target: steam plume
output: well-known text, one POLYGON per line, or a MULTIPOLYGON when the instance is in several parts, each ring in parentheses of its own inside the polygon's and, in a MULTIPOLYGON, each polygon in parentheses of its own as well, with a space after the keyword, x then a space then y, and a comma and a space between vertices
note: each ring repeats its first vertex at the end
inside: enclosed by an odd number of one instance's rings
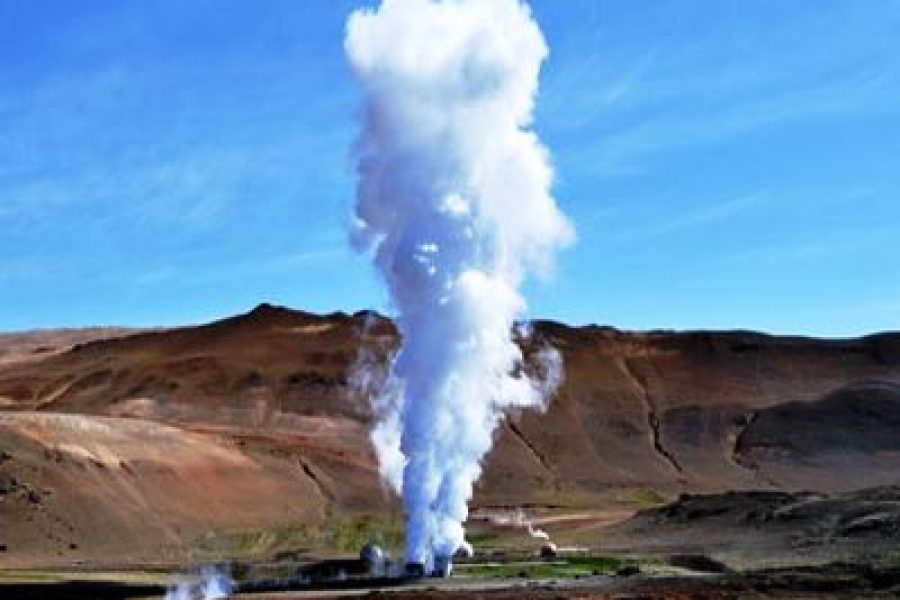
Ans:
POLYGON ((165 600, 194 600, 199 598, 205 600, 222 600, 230 597, 234 590, 234 583, 227 571, 213 566, 202 567, 197 577, 184 579, 170 587, 165 596, 165 600))
POLYGON ((535 528, 533 522, 530 520, 522 509, 519 509, 510 515, 498 515, 491 518, 492 523, 499 525, 518 527, 526 529, 530 537, 538 539, 549 540, 550 536, 547 532, 539 528, 535 528))
POLYGON ((403 342, 373 403, 379 422, 373 436, 384 474, 402 496, 407 520, 406 560, 430 566, 466 548, 463 527, 470 498, 495 429, 508 409, 542 408, 559 380, 559 354, 549 349, 540 354, 542 377, 529 377, 510 331, 526 306, 518 288, 528 273, 548 270, 553 252, 575 235, 549 193, 552 176, 547 154, 530 127, 540 67, 549 50, 527 6, 518 0, 383 0, 376 9, 360 9, 349 16, 345 49, 365 97, 362 128, 356 149, 359 175, 353 243, 361 251, 369 250, 388 288, 403 342))

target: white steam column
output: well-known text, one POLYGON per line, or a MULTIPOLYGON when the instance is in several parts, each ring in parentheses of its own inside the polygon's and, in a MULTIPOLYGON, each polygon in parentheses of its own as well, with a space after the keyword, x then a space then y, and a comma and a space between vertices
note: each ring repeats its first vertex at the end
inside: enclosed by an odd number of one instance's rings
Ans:
POLYGON ((530 129, 540 67, 549 50, 528 6, 516 0, 383 0, 376 9, 359 9, 348 18, 346 52, 364 94, 361 131, 356 150, 359 177, 353 243, 361 251, 369 251, 388 288, 403 342, 385 383, 371 401, 379 420, 373 435, 383 474, 402 496, 406 515, 406 560, 442 575, 448 573, 453 555, 467 548, 463 527, 473 489, 497 425, 509 409, 543 408, 560 379, 559 354, 549 348, 542 353, 541 376, 527 377, 522 355, 510 332, 526 307, 518 287, 529 273, 549 270, 553 252, 573 239, 573 230, 549 194, 552 176, 547 152, 530 129))

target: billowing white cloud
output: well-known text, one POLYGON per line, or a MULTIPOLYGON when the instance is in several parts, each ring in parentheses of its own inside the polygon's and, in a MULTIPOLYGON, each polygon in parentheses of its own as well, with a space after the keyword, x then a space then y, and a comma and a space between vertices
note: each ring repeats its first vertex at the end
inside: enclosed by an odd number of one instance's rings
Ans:
POLYGON ((377 8, 354 11, 347 24, 346 51, 364 94, 364 113, 357 151, 359 180, 353 241, 358 249, 370 251, 391 295, 403 341, 381 393, 373 401, 380 420, 373 436, 385 472, 402 495, 407 516, 407 560, 428 565, 448 559, 465 545, 462 523, 494 431, 506 409, 543 407, 560 377, 559 353, 549 350, 541 354, 540 376, 524 376, 522 353, 510 336, 514 323, 526 308, 518 287, 526 275, 549 268, 554 251, 574 239, 573 230, 550 194, 552 174, 547 152, 530 128, 540 68, 549 50, 527 6, 516 0, 384 0, 377 8))

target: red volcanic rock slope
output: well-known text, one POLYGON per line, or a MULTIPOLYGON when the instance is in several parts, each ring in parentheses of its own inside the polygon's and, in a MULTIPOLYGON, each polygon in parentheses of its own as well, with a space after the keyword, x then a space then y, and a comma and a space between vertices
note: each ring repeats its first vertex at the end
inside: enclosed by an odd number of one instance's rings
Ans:
MULTIPOLYGON (((0 365, 0 566, 95 558, 183 559, 212 535, 258 529, 300 531, 310 546, 330 543, 326 532, 350 514, 396 515, 396 503, 380 482, 367 435, 371 418, 365 401, 348 383, 362 346, 370 360, 381 361, 397 339, 391 323, 371 313, 320 316, 263 304, 249 313, 202 326, 146 332, 79 343, 72 347, 0 365)), ((629 333, 601 327, 572 328, 548 321, 535 325, 536 340, 554 344, 565 356, 566 380, 546 414, 515 414, 503 425, 474 500, 477 508, 523 506, 587 512, 681 493, 735 489, 840 490, 900 482, 900 333, 849 340, 774 337, 748 332, 629 333)))

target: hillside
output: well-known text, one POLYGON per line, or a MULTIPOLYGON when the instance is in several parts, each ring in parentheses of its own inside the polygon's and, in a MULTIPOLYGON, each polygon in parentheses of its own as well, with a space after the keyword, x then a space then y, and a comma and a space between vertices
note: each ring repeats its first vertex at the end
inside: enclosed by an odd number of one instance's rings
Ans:
MULTIPOLYGON (((362 346, 378 357, 397 342, 391 323, 370 313, 319 316, 264 304, 247 314, 196 327, 71 338, 75 345, 34 353, 41 344, 19 336, 0 337, 0 353, 12 354, 11 338, 23 359, 0 363, 0 566, 79 560, 165 560, 198 552, 250 553, 292 544, 310 548, 334 546, 344 524, 367 515, 379 522, 397 520, 397 504, 381 484, 367 436, 370 418, 365 399, 354 393, 348 381, 362 346), (271 539, 247 538, 247 531, 269 531, 271 539)), ((576 328, 538 321, 534 333, 563 351, 567 379, 545 415, 519 414, 504 423, 473 502, 479 515, 523 505, 536 514, 600 515, 643 508, 684 493, 715 493, 734 489, 837 492, 900 483, 900 333, 847 340, 775 337, 749 332, 626 332, 595 326, 576 328)), ((578 541, 590 540, 596 531, 588 527, 577 530, 578 541)))

